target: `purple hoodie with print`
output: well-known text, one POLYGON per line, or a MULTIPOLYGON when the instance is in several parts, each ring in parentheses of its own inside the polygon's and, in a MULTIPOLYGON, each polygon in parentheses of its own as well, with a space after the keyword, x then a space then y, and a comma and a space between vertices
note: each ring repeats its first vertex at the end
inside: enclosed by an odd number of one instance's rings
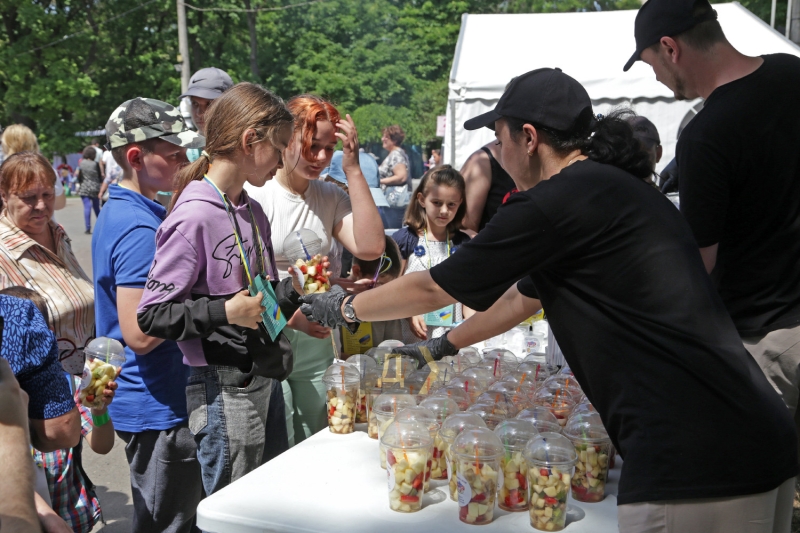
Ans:
MULTIPOLYGON (((262 239, 264 274, 274 281, 277 277, 269 223, 261 206, 243 192, 238 206, 229 205, 230 217, 221 197, 212 184, 202 180, 189 183, 181 194, 173 210, 158 229, 156 236, 156 253, 138 310, 138 324, 146 335, 178 341, 186 364, 193 366, 218 365, 236 366, 247 373, 252 368, 253 360, 250 355, 274 342, 262 328, 250 329, 228 324, 224 302, 249 285, 234 231, 234 217, 237 225, 253 276, 259 272, 261 264, 247 204, 251 205, 255 223, 262 239)), ((299 306, 298 296, 291 287, 291 278, 287 282, 272 282, 282 311, 289 317, 299 306)))

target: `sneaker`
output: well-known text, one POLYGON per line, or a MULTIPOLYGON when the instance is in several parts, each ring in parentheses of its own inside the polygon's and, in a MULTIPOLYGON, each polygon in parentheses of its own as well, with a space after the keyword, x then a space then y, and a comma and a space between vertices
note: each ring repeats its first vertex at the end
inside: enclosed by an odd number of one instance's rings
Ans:
POLYGON ((87 229, 85 232, 86 236, 87 235, 93 234, 92 233, 91 229, 87 229))

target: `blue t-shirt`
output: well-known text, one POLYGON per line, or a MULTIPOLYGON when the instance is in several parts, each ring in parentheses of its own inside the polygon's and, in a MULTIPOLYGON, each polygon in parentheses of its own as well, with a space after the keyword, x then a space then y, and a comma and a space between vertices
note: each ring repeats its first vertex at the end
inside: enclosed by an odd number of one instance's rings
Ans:
POLYGON ((54 334, 50 330, 42 315, 32 301, 4 295, 0 295, 0 319, 2 320, 0 356, 8 361, 14 375, 22 388, 29 396, 28 411, 29 418, 40 420, 56 418, 69 412, 75 408, 75 403, 58 358, 58 348, 54 334))
MULTIPOLYGON (((117 312, 117 287, 144 288, 155 253, 155 233, 166 215, 165 207, 136 192, 112 184, 109 188, 109 199, 98 218, 92 240, 92 255, 94 275, 96 334, 116 339, 124 344, 117 312)), ((183 363, 183 355, 174 341, 165 341, 147 354, 138 356, 125 346, 126 361, 117 380, 118 388, 115 398, 109 408, 116 430, 137 433, 148 430, 167 430, 187 421, 185 389, 189 370, 183 363)))

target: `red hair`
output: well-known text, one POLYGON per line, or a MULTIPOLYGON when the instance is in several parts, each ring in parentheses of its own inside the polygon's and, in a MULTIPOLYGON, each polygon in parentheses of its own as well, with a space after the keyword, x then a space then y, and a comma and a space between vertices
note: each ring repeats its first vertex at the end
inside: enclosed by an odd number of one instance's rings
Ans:
POLYGON ((27 151, 21 151, 9 156, 0 167, 0 190, 7 195, 20 193, 37 186, 54 187, 57 178, 54 170, 46 158, 37 152, 27 151))
POLYGON ((317 132, 317 121, 328 121, 335 125, 341 118, 338 111, 331 102, 314 95, 305 94, 293 97, 288 101, 287 106, 295 118, 295 130, 300 133, 301 147, 301 154, 308 161, 315 161, 314 155, 311 150, 314 136, 317 132))

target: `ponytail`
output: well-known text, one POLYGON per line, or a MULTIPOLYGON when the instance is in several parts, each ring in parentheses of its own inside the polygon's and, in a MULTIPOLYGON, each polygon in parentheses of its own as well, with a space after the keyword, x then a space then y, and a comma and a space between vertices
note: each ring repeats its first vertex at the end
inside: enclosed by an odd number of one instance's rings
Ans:
MULTIPOLYGON (((646 179, 652 175, 654 171, 648 155, 634 136, 633 129, 625 119, 636 115, 632 110, 624 108, 615 109, 606 116, 594 116, 590 107, 587 107, 569 131, 561 131, 533 124, 543 138, 543 142, 553 148, 558 154, 565 155, 577 149, 591 160, 619 168, 641 179, 646 179)), ((515 118, 505 117, 514 136, 523 131, 523 127, 527 122, 515 118)))
POLYGON ((205 114, 206 126, 205 130, 206 146, 199 158, 179 171, 175 179, 175 189, 168 211, 173 210, 183 190, 193 181, 201 181, 216 157, 231 158, 239 151, 242 135, 248 129, 255 129, 256 143, 265 139, 277 146, 278 132, 285 128, 292 128, 293 116, 282 99, 260 85, 244 82, 236 85, 224 93, 211 104, 205 114))

